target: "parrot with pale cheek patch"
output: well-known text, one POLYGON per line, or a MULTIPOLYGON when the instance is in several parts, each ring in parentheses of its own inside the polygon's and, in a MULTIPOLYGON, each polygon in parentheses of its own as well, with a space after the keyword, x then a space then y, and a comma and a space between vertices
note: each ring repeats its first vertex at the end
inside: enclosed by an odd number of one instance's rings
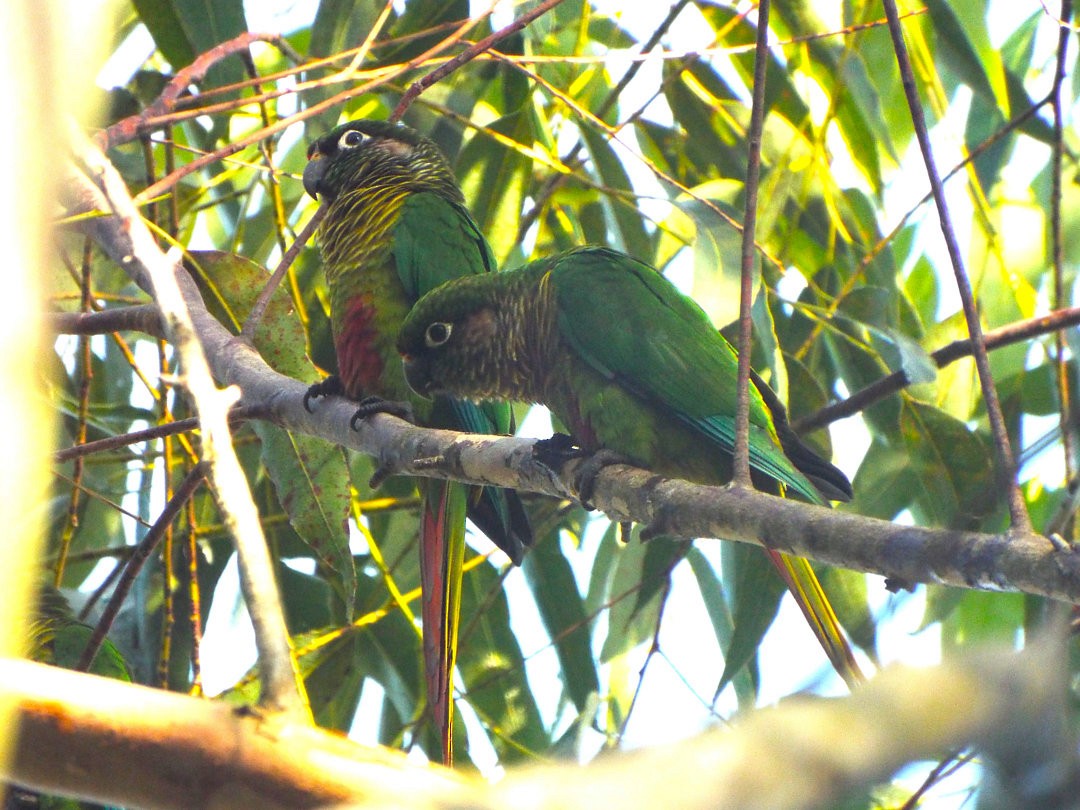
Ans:
MULTIPOLYGON (((633 464, 662 474, 705 484, 725 484, 732 479, 738 355, 699 307, 653 268, 617 251, 589 246, 532 262, 521 269, 455 280, 421 297, 404 322, 398 341, 408 382, 418 394, 532 402, 546 405, 569 429, 573 443, 586 451, 609 450, 633 464)), ((750 387, 750 463, 756 488, 822 505, 852 498, 851 485, 843 473, 804 444, 788 425, 785 411, 774 392, 754 373, 750 387)), ((851 682, 861 679, 849 645, 809 562, 765 548, 839 673, 851 682)))
MULTIPOLYGON (((407 385, 394 343, 404 316, 420 296, 452 278, 493 273, 496 266, 490 247, 466 208, 464 198, 449 165, 435 143, 408 127, 379 121, 356 120, 342 125, 310 145, 303 180, 305 189, 328 209, 317 234, 329 290, 332 331, 340 373, 310 388, 305 398, 305 407, 318 396, 340 394, 361 403, 354 420, 382 410, 411 414, 420 425, 474 432, 503 434, 512 432, 511 410, 503 403, 475 403, 442 395, 433 401, 417 397, 407 385)), ((421 497, 420 533, 423 634, 429 702, 442 743, 442 761, 451 765, 453 728, 452 675, 456 656, 466 515, 518 565, 533 535, 521 501, 515 492, 428 479, 416 480, 421 497)))

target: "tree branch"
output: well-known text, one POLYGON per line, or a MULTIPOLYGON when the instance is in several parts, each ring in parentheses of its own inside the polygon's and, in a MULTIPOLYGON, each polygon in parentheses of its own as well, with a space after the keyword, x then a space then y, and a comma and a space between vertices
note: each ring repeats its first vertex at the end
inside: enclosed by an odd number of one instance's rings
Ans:
POLYGON ((94 312, 54 312, 49 314, 50 329, 57 334, 88 335, 104 334, 121 331, 139 331, 155 337, 161 338, 165 336, 158 307, 152 304, 120 307, 94 312))
POLYGON ((605 757, 584 768, 555 765, 513 769, 496 785, 435 766, 418 766, 397 752, 358 745, 336 734, 212 702, 18 660, 0 659, 0 694, 17 705, 22 735, 5 778, 37 789, 127 806, 163 808, 306 808, 338 803, 351 808, 499 808, 588 810, 602 805, 639 810, 674 804, 690 810, 718 807, 827 808, 886 779, 905 763, 938 756, 941 751, 975 744, 998 766, 998 787, 1014 806, 1065 806, 1045 803, 1051 797, 1076 795, 1078 776, 1075 734, 1068 724, 1066 671, 1059 641, 1051 637, 1019 654, 994 649, 926 669, 892 667, 844 699, 797 698, 747 716, 732 729, 713 731, 675 745, 605 757), (56 751, 64 751, 66 767, 56 767, 56 751))
POLYGON ((304 724, 229 705, 13 659, 0 659, 0 695, 17 703, 21 735, 5 778, 35 789, 78 796, 104 803, 164 810, 202 808, 308 808, 348 800, 368 800, 373 806, 396 807, 416 796, 416 806, 461 800, 464 782, 453 773, 410 763, 405 755, 387 749, 363 747, 338 735, 304 724), (60 751, 66 767, 58 765, 60 751))
MULTIPOLYGON (((802 419, 792 422, 792 428, 799 433, 806 433, 841 419, 861 412, 874 403, 907 387, 911 382, 904 371, 900 370, 880 379, 861 389, 846 399, 831 404, 802 419)), ((1000 327, 984 334, 984 343, 988 350, 1012 344, 1048 333, 1060 333, 1066 328, 1080 324, 1080 307, 1072 307, 1000 327)), ((954 341, 932 352, 930 358, 938 368, 942 368, 960 359, 971 355, 973 343, 969 338, 954 341)))
POLYGON ((213 352, 200 344, 199 331, 193 325, 181 287, 181 278, 191 283, 177 253, 163 254, 136 210, 121 178, 102 153, 73 128, 72 135, 78 156, 94 179, 72 170, 63 187, 63 201, 74 212, 100 211, 110 215, 87 218, 82 225, 139 286, 151 293, 160 310, 166 331, 180 356, 187 387, 195 403, 202 431, 202 454, 211 471, 210 475, 226 525, 234 539, 238 554, 241 586, 253 623, 260 664, 263 689, 259 700, 265 708, 307 715, 308 710, 276 588, 274 571, 255 504, 232 446, 227 414, 239 393, 236 389, 218 390, 205 357, 213 352))
POLYGON ((768 33, 770 6, 769 0, 761 0, 758 9, 751 116, 747 140, 748 147, 745 207, 741 245, 739 327, 737 346, 738 358, 736 391, 735 430, 732 465, 733 475, 732 481, 740 487, 752 488, 749 457, 749 418, 750 408, 749 385, 752 332, 753 272, 755 261, 755 240, 761 158, 760 152, 765 115, 765 91, 768 61, 768 33))
POLYGON ((471 45, 465 50, 410 85, 388 119, 393 122, 398 121, 416 98, 434 84, 480 54, 490 49, 499 42, 518 31, 563 1, 561 0, 545 0, 517 18, 509 24, 471 45))
POLYGON ((972 345, 974 360, 1002 477, 1006 483, 1011 526, 1020 533, 1032 531, 1031 519, 1017 480, 1017 467, 988 360, 978 309, 951 220, 928 132, 911 65, 895 0, 883 0, 903 87, 938 213, 940 226, 952 267, 972 345))
POLYGON ((75 668, 84 672, 89 671, 99 650, 121 609, 136 578, 149 558, 160 543, 171 524, 205 478, 207 471, 205 463, 199 463, 193 467, 129 558, 120 565, 122 572, 105 609, 84 649, 75 668))

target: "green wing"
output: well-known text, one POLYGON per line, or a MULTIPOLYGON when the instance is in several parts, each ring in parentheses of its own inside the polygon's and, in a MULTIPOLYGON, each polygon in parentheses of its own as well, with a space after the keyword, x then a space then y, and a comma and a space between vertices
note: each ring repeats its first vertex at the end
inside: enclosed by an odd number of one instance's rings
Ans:
POLYGON ((486 240, 465 208, 434 193, 424 192, 409 195, 404 204, 394 235, 393 254, 401 281, 412 301, 453 278, 469 275, 496 271, 496 262, 486 240))
MULTIPOLYGON (((736 402, 737 356, 733 348, 712 325, 704 311, 654 269, 625 255, 605 248, 585 248, 566 255, 552 270, 551 283, 557 299, 560 332, 590 366, 627 390, 663 408, 728 455, 733 452, 736 402)), ((816 503, 823 500, 806 477, 797 470, 782 450, 769 412, 756 386, 750 386, 750 465, 816 503)))

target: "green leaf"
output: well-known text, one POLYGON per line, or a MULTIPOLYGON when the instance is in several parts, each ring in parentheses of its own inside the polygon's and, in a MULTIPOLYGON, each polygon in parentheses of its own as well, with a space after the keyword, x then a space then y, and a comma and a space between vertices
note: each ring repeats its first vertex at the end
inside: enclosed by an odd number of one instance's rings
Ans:
MULTIPOLYGON (((356 584, 356 576, 350 551, 347 519, 349 510, 348 469, 341 450, 320 439, 287 431, 267 422, 257 421, 252 425, 262 444, 262 461, 293 527, 318 558, 337 574, 336 586, 344 605, 351 610, 356 584)), ((267 276, 264 269, 242 257, 219 251, 197 251, 191 253, 196 278, 208 307, 231 331, 238 332, 265 284, 267 276)), ((274 293, 255 332, 253 343, 273 370, 297 379, 313 382, 318 377, 306 355, 303 329, 285 290, 279 287, 274 293)))
MULTIPOLYGON (((677 208, 690 218, 696 230, 693 246, 693 264, 694 272, 693 297, 718 328, 738 319, 740 276, 741 234, 732 224, 706 203, 696 199, 676 201, 677 208)), ((741 192, 741 185, 728 181, 718 181, 694 189, 695 195, 707 200, 734 219, 737 213, 732 204, 735 195, 741 192)))
MULTIPOLYGON (((734 620, 728 608, 728 600, 721 582, 712 566, 701 552, 693 546, 687 553, 687 560, 696 579, 715 636, 721 650, 729 650, 734 633, 734 620)), ((751 672, 746 668, 740 668, 731 680, 734 686, 739 706, 748 708, 754 705, 756 694, 756 686, 751 672)))
POLYGON ((266 422, 256 422, 253 426, 262 443, 262 457, 266 470, 274 484, 279 500, 295 530, 322 562, 329 566, 337 575, 337 588, 344 605, 351 607, 356 586, 356 575, 350 550, 348 524, 349 498, 346 486, 348 471, 341 449, 316 438, 290 432, 266 422))
POLYGON ((1009 98, 1005 83, 1005 75, 999 52, 991 46, 986 27, 986 8, 980 0, 930 0, 926 4, 935 28, 935 40, 939 50, 939 66, 946 67, 953 72, 977 94, 998 108, 1006 118, 1010 117, 1009 98))
POLYGON ((608 662, 632 649, 653 636, 657 629, 662 601, 666 598, 671 572, 689 544, 673 542, 670 538, 655 538, 646 544, 633 538, 618 551, 616 568, 611 584, 611 597, 614 602, 609 613, 609 628, 600 655, 600 662, 608 662))
POLYGON ((196 49, 184 30, 177 10, 172 0, 133 0, 133 6, 153 38, 157 47, 176 71, 192 63, 196 54, 196 49))
POLYGON ((654 261, 652 241, 646 231, 641 213, 637 206, 633 188, 626 170, 616 154, 610 141, 602 134, 585 125, 580 130, 601 181, 607 188, 615 192, 623 192, 625 196, 605 195, 603 199, 613 221, 618 238, 614 245, 642 261, 649 263, 654 261))
POLYGON ((725 650, 725 667, 720 679, 718 691, 728 683, 745 667, 755 661, 758 648, 776 616, 785 587, 772 564, 762 550, 742 543, 728 542, 722 549, 725 589, 731 599, 734 629, 728 646, 725 650))
MULTIPOLYGON (((532 162, 520 150, 503 145, 482 132, 477 132, 458 156, 457 170, 460 183, 474 217, 490 243, 497 261, 502 263, 515 247, 518 237, 518 227, 524 204, 526 183, 531 174, 532 162)), ((523 149, 530 148, 534 140, 532 116, 526 112, 511 114, 492 122, 488 127, 491 131, 507 137, 523 149)))
POLYGON ((986 446, 963 422, 930 405, 909 399, 904 402, 901 414, 901 430, 922 490, 918 503, 920 517, 932 526, 966 528, 1001 502, 1005 494, 1001 492, 994 498, 993 462, 986 446))
POLYGON ((555 647, 564 687, 579 712, 584 712, 600 688, 599 678, 592 653, 591 638, 592 623, 586 613, 568 561, 560 549, 557 530, 550 535, 537 541, 536 545, 525 557, 522 567, 547 632, 555 647))
MULTIPOLYGON (((508 764, 528 758, 530 754, 546 750, 549 740, 525 672, 524 660, 516 637, 510 627, 508 606, 498 573, 493 566, 484 564, 466 572, 462 583, 461 634, 459 640, 458 668, 462 676, 461 688, 467 692, 469 702, 492 737, 491 741, 502 763, 508 764)), ((466 548, 466 566, 475 555, 466 548)))
MULTIPOLYGON (((51 632, 51 660, 46 661, 61 667, 74 669, 84 652, 94 632, 94 627, 74 621, 62 622, 55 622, 51 632)), ((89 671, 93 674, 124 681, 131 682, 132 678, 126 661, 117 648, 109 639, 104 639, 89 671)))

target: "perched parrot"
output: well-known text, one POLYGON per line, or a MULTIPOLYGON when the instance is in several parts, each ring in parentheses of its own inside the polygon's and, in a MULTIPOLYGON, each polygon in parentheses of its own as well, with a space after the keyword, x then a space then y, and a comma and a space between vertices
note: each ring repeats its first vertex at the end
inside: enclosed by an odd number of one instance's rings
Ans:
MULTIPOLYGON (((463 195, 448 164, 436 144, 407 127, 380 121, 356 120, 338 127, 309 146, 303 178, 304 189, 328 208, 317 232, 330 295, 331 322, 339 373, 310 388, 304 405, 313 397, 338 393, 362 403, 356 418, 384 409, 382 403, 410 403, 414 419, 422 425, 485 433, 510 433, 511 415, 508 405, 437 397, 433 402, 416 396, 406 383, 394 343, 403 318, 419 297, 452 278, 486 274, 497 268, 489 246, 465 206, 463 195)), ((466 515, 518 565, 533 535, 517 493, 424 479, 416 481, 421 494, 420 536, 423 633, 428 700, 442 743, 444 764, 452 764, 452 672, 455 664, 466 515)))
MULTIPOLYGON (((456 280, 422 297, 405 320, 398 342, 408 382, 418 394, 543 403, 568 427, 578 448, 611 451, 643 468, 700 483, 721 484, 731 480, 735 427, 737 354, 700 308, 655 269, 615 250, 589 246, 535 261, 517 270, 456 280)), ((843 473, 801 442, 789 426, 778 398, 755 373, 750 388, 750 462, 756 487, 820 504, 852 497, 850 484, 843 473)), ((851 683, 862 677, 830 604, 807 561, 766 549, 839 673, 851 683)))

